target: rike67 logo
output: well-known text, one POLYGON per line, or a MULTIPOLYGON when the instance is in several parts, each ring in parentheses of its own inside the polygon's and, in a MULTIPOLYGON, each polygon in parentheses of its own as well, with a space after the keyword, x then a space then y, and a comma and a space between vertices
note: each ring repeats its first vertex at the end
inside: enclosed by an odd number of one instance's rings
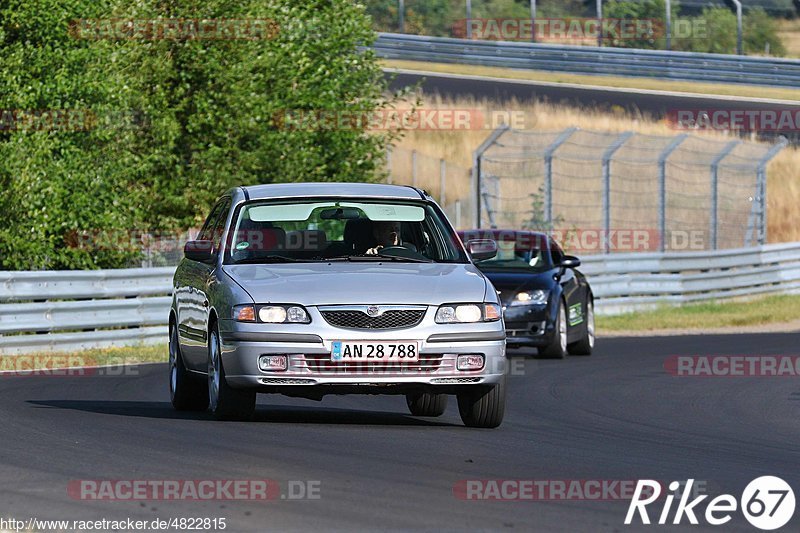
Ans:
MULTIPOLYGON (((700 504, 709 496, 700 495, 691 500, 693 479, 686 481, 686 490, 680 490, 682 484, 677 481, 670 482, 668 488, 673 494, 667 494, 656 523, 662 525, 669 523, 676 525, 680 524, 684 518, 692 525, 698 525, 698 513, 709 525, 723 525, 731 521, 738 508, 750 524, 761 530, 774 530, 782 527, 790 521, 795 511, 795 495, 790 485, 780 478, 773 476, 762 476, 750 482, 744 490, 739 500, 729 494, 719 495, 707 502, 704 513, 700 513, 700 504), (679 500, 673 515, 672 507, 677 493, 679 500)), ((638 480, 624 523, 630 526, 637 514, 642 524, 652 524, 647 507, 662 498, 662 485, 656 480, 638 480)))

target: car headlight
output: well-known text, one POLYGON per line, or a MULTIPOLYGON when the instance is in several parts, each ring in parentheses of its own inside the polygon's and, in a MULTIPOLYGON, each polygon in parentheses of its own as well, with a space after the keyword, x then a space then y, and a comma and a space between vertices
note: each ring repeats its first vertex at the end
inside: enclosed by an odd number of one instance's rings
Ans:
POLYGON ((310 323, 311 321, 307 312, 302 306, 288 304, 290 305, 265 305, 261 306, 245 305, 235 306, 233 309, 233 319, 238 321, 245 322, 282 323, 310 323))
POLYGON ((517 293, 509 305, 511 306, 540 305, 546 304, 550 292, 546 290, 532 290, 530 291, 525 291, 517 293))
POLYGON ((496 304, 486 303, 484 304, 450 304, 442 305, 437 311, 435 318, 436 323, 470 323, 498 321, 501 317, 501 308, 496 304))

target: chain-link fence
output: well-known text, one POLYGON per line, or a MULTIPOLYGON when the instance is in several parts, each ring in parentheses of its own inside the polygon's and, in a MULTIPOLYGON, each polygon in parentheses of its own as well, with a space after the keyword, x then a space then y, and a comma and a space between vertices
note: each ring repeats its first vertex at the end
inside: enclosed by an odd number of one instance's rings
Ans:
POLYGON ((502 130, 495 133, 494 140, 477 152, 473 186, 479 195, 472 222, 477 227, 526 228, 553 231, 585 252, 696 250, 741 247, 766 243, 766 165, 785 145, 785 139, 773 146, 737 140, 715 140, 688 135, 666 136, 588 131, 574 129, 552 132, 502 130))
POLYGON ((453 163, 440 158, 433 157, 414 150, 399 148, 391 148, 387 153, 387 183, 411 185, 424 189, 433 196, 444 210, 451 222, 458 228, 466 228, 471 225, 475 208, 474 199, 475 195, 471 193, 470 184, 471 169, 453 163))

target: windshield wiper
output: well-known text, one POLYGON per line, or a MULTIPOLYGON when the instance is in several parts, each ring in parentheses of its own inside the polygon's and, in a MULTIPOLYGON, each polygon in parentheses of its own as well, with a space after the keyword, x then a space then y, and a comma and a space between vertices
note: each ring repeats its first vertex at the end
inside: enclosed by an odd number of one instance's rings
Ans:
POLYGON ((266 256, 254 257, 238 260, 233 264, 252 264, 265 263, 263 264, 272 263, 282 263, 295 262, 298 260, 291 258, 287 257, 278 255, 268 255, 266 256))
POLYGON ((351 261, 380 261, 389 260, 403 262, 426 263, 431 263, 435 261, 429 259, 408 257, 385 254, 372 254, 368 255, 364 254, 365 255, 358 255, 344 256, 336 259, 345 259, 351 261))

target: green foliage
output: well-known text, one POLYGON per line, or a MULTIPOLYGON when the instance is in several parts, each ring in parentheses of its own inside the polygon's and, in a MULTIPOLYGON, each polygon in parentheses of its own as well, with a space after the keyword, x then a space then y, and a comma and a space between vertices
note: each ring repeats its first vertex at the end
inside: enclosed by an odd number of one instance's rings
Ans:
MULTIPOLYGON (((699 21, 701 25, 696 27, 705 28, 706 31, 688 38, 679 38, 674 41, 674 49, 679 50, 710 53, 731 54, 736 53, 737 39, 737 22, 735 12, 725 8, 705 8, 700 16, 692 19, 693 23, 699 21)), ((786 54, 786 50, 778 34, 777 22, 772 18, 762 8, 755 8, 745 12, 743 16, 743 37, 744 53, 749 54, 764 54, 766 46, 769 43, 769 54, 775 56, 782 56, 786 54)))
POLYGON ((117 235, 144 230, 181 230, 198 225, 217 196, 230 186, 287 181, 370 181, 381 175, 384 148, 394 134, 376 134, 357 128, 284 128, 280 117, 293 110, 367 112, 386 105, 384 75, 368 46, 375 37, 365 8, 348 0, 296 0, 290 3, 273 0, 7 0, 0 7, 0 110, 88 109, 100 117, 118 117, 82 131, 0 131, 0 269, 114 268, 129 264, 137 252, 122 246, 74 246, 75 236, 117 235), (80 40, 69 34, 71 20, 110 18, 181 18, 272 19, 280 29, 272 40, 80 40), (120 124, 119 116, 133 111, 146 119, 144 123, 120 124))
POLYGON ((768 44, 769 54, 775 56, 784 56, 786 53, 786 49, 778 34, 778 26, 775 19, 769 16, 765 10, 761 8, 750 9, 745 15, 743 22, 744 47, 746 53, 759 54, 764 54, 768 44))
MULTIPOLYGON (((665 27, 666 5, 665 0, 644 0, 636 2, 621 0, 610 0, 604 4, 604 18, 611 19, 619 19, 647 21, 652 25, 652 32, 649 36, 645 35, 639 36, 638 31, 635 39, 608 39, 605 45, 629 48, 663 49, 665 45, 665 27)), ((677 2, 673 2, 671 7, 673 20, 677 14, 679 7, 677 2)))

